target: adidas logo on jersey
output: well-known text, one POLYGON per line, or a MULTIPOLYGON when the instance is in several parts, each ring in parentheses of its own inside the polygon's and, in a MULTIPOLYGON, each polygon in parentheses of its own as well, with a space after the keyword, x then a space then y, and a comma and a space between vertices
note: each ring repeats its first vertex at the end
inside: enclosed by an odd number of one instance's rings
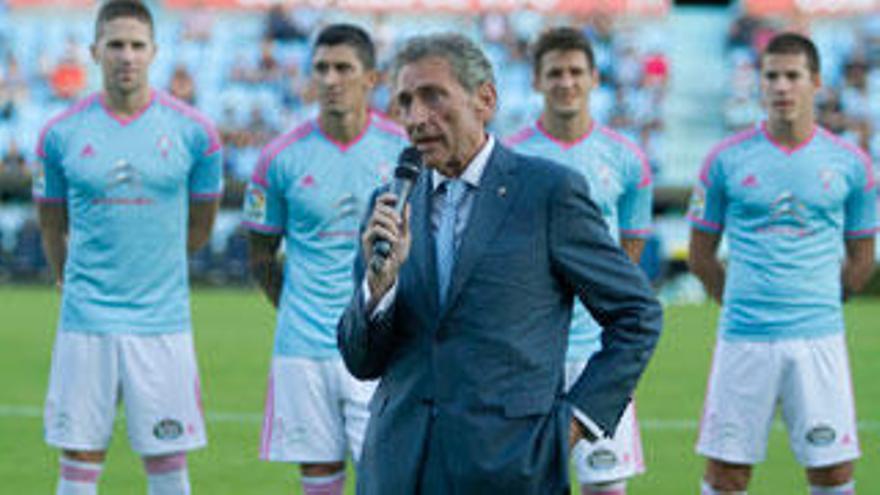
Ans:
POLYGON ((95 156, 95 151, 92 145, 90 144, 86 144, 83 148, 80 153, 80 157, 86 158, 90 158, 95 156))

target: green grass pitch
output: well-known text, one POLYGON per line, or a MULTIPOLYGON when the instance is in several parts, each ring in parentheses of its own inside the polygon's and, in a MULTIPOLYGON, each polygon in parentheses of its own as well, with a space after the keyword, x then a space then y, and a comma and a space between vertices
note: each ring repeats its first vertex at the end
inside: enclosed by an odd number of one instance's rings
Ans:
MULTIPOLYGON (((195 328, 209 432, 209 448, 191 454, 190 465, 194 494, 236 494, 299 493, 293 466, 257 461, 259 431, 272 338, 274 313, 254 290, 197 290, 192 298, 195 328)), ((697 493, 703 462, 693 451, 713 342, 717 309, 711 306, 667 308, 664 334, 659 349, 638 391, 637 400, 648 472, 631 483, 630 495, 680 495, 697 493)), ((41 414, 59 300, 57 293, 42 287, 0 287, 0 492, 12 494, 53 494, 57 468, 57 454, 43 444, 41 414)), ((847 306, 848 333, 860 421, 863 456, 857 466, 858 492, 864 494, 880 493, 880 327, 880 302, 865 298, 847 306)), ((783 430, 778 426, 773 433, 767 460, 756 469, 750 495, 807 494, 802 472, 791 456, 783 430)), ((102 495, 146 494, 145 481, 138 458, 131 453, 119 421, 100 489, 102 495)))

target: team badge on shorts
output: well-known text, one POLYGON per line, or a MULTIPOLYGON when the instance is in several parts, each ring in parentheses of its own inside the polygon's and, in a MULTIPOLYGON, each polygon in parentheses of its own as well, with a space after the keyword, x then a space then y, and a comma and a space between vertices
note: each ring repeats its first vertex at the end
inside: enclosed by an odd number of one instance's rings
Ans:
POLYGON ((593 469, 598 470, 612 470, 618 463, 618 459, 616 454, 612 451, 608 449, 599 449, 589 454, 586 460, 587 464, 593 469))
POLYGON ((834 442, 837 436, 836 431, 831 426, 825 425, 819 425, 810 429, 806 434, 806 439, 809 444, 822 447, 830 445, 834 442))
POLYGON ((153 435, 160 440, 173 440, 177 439, 183 435, 184 429, 182 422, 169 418, 165 418, 156 423, 156 424, 153 428, 153 435))

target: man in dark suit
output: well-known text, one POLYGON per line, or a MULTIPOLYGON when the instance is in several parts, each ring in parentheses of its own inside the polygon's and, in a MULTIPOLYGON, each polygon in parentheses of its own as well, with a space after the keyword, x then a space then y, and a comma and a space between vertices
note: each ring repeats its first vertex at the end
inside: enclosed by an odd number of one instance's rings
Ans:
POLYGON ((460 35, 436 35, 411 39, 398 54, 393 67, 394 101, 412 143, 420 150, 429 168, 418 177, 411 201, 401 218, 392 207, 396 198, 390 192, 378 195, 362 236, 363 250, 354 271, 360 287, 340 321, 338 339, 346 365, 357 378, 382 378, 370 405, 371 415, 359 468, 359 494, 559 494, 568 492, 568 449, 581 436, 611 435, 655 346, 661 327, 661 310, 643 276, 611 239, 581 175, 546 160, 517 154, 500 145, 484 129, 494 114, 497 98, 491 66, 479 48, 460 35), (570 316, 576 295, 604 328, 603 347, 568 393, 564 392, 563 369, 570 316), (379 271, 364 269, 376 238, 390 240, 393 252, 379 271))

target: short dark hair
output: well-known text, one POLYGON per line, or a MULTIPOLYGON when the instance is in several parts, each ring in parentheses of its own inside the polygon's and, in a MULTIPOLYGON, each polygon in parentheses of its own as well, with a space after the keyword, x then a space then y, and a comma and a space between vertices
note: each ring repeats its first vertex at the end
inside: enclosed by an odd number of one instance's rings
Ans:
POLYGON ((363 29, 352 24, 339 23, 341 24, 332 24, 323 29, 318 35, 314 44, 315 49, 321 46, 326 46, 347 45, 353 48, 364 69, 369 70, 375 69, 376 65, 376 60, 374 43, 367 32, 363 29))
POLYGON ((595 68, 595 58, 591 43, 581 30, 570 27, 556 27, 543 32, 534 43, 532 47, 532 59, 534 72, 539 74, 541 67, 541 59, 548 52, 555 50, 567 51, 574 50, 584 52, 590 69, 595 68))
POLYGON ((800 34, 789 32, 785 32, 775 36, 770 40, 762 54, 761 61, 762 63, 764 56, 772 54, 781 55, 790 55, 805 54, 809 71, 813 74, 818 74, 820 71, 820 61, 818 51, 814 43, 808 38, 800 34))
POLYGON ((137 0, 109 0, 101 5, 96 18, 94 35, 96 41, 100 38, 103 32, 103 25, 108 22, 118 18, 129 17, 134 18, 148 25, 150 29, 150 33, 151 39, 154 35, 154 24, 152 15, 147 7, 141 2, 137 0))

